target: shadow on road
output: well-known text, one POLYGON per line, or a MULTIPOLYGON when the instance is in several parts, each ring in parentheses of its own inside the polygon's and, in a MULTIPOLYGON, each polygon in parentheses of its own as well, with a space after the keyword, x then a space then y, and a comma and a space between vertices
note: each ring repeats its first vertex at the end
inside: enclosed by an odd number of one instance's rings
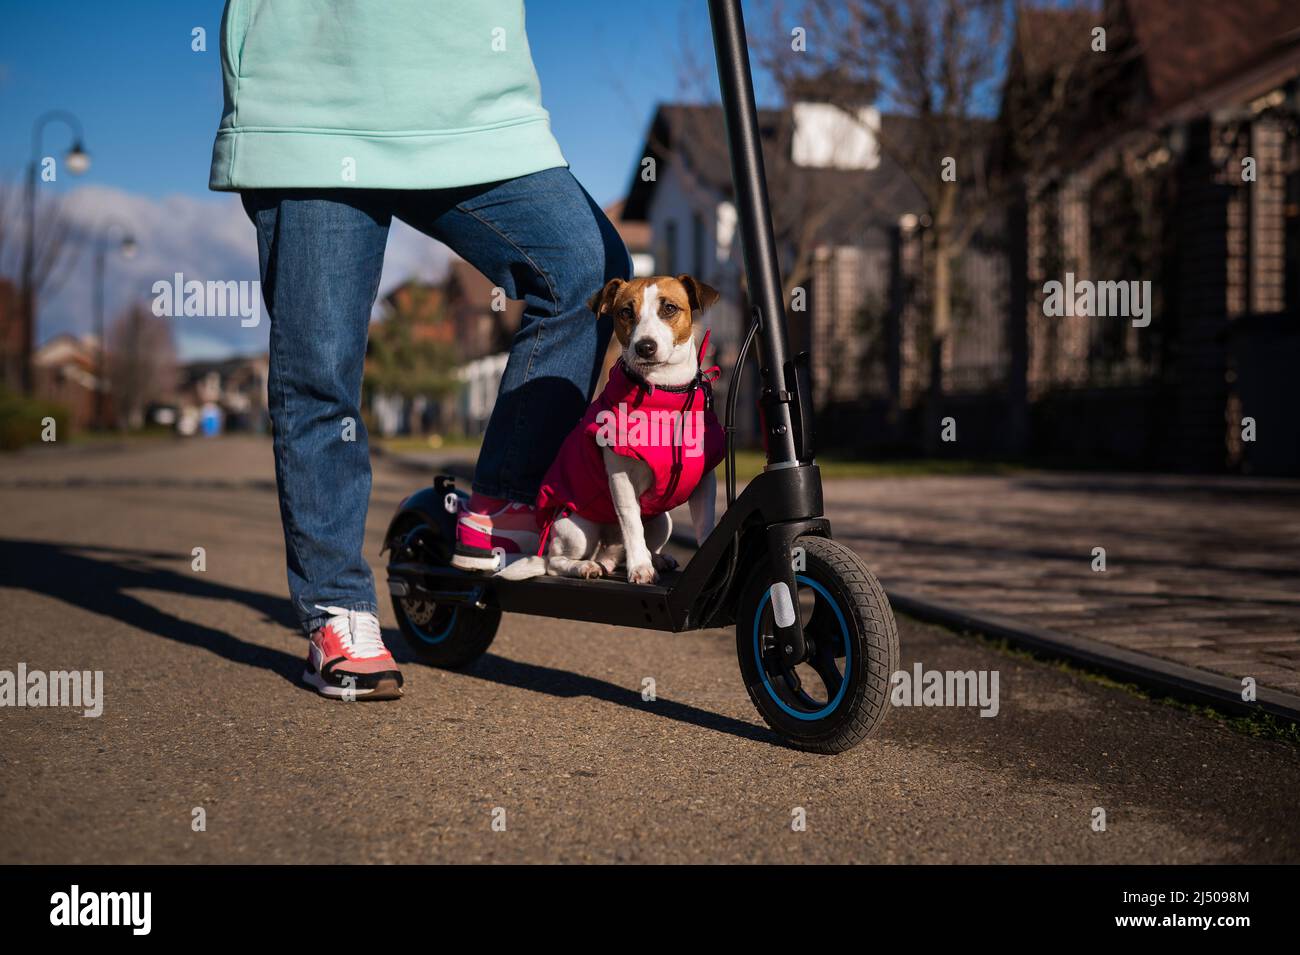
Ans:
MULTIPOLYGON (((297 632, 298 623, 286 598, 213 582, 199 575, 158 568, 150 562, 188 560, 186 555, 134 549, 0 538, 0 565, 5 568, 4 585, 24 589, 115 620, 150 634, 206 650, 234 662, 267 669, 307 692, 312 691, 301 683, 302 657, 240 640, 229 633, 166 612, 141 601, 127 591, 151 590, 240 603, 264 615, 266 620, 297 632)), ((473 678, 563 698, 586 697, 647 712, 660 717, 754 741, 776 744, 775 737, 759 727, 687 704, 661 699, 645 703, 638 692, 612 683, 563 670, 520 662, 489 654, 463 672, 473 678)), ((395 631, 385 632, 386 641, 402 664, 416 662, 395 631)))
POLYGON ((147 589, 241 603, 263 614, 270 621, 297 631, 298 624, 286 599, 209 581, 199 574, 185 574, 150 566, 149 561, 181 561, 189 558, 171 553, 86 545, 63 545, 32 540, 0 539, 0 566, 5 567, 5 586, 26 589, 116 620, 157 636, 204 649, 235 662, 271 670, 301 688, 302 658, 240 640, 230 634, 157 609, 131 595, 128 590, 147 589))
POLYGON ((638 691, 599 679, 545 666, 520 662, 489 653, 461 672, 478 679, 562 698, 586 697, 634 709, 679 722, 757 742, 780 745, 774 734, 753 724, 715 713, 687 704, 661 698, 653 702, 644 701, 638 691))

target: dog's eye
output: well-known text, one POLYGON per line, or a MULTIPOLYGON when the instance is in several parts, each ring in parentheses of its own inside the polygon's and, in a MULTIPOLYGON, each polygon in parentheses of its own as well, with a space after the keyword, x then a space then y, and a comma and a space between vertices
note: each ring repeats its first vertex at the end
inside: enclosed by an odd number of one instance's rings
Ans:
POLYGON ((681 309, 675 304, 670 302, 663 305, 663 313, 665 317, 670 317, 676 314, 681 309))
POLYGON ((629 320, 633 318, 633 309, 630 304, 620 309, 619 314, 621 318, 629 320))

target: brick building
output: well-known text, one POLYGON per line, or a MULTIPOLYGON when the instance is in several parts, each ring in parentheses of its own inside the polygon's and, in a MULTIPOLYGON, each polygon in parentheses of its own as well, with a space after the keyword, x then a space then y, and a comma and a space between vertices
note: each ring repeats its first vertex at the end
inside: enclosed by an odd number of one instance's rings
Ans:
POLYGON ((35 395, 40 399, 62 405, 68 411, 68 422, 73 431, 83 431, 97 425, 97 413, 102 413, 105 426, 114 422, 111 390, 103 387, 102 412, 97 407, 97 396, 100 391, 98 340, 92 335, 76 336, 64 333, 47 340, 34 352, 33 361, 35 395))
POLYGON ((1286 473, 1300 472, 1300 396, 1292 369, 1300 359, 1300 231, 1300 150, 1297 137, 1300 65, 1300 6, 1280 0, 1107 0, 1097 18, 1049 9, 1022 16, 1003 107, 1003 120, 1010 136, 1062 69, 1073 69, 1073 95, 1052 133, 1058 142, 1020 143, 1025 184, 1020 243, 1010 267, 1026 276, 1011 309, 1025 321, 1023 388, 1029 408, 1029 450, 1040 456, 1131 466, 1286 473), (1098 316, 1065 318, 1044 315, 1044 285, 1069 273, 1092 280, 1149 280, 1154 298, 1149 326, 1098 316), (1091 31, 1105 28, 1105 52, 1090 48, 1091 31), (1256 421, 1256 441, 1243 440, 1243 418, 1256 421))

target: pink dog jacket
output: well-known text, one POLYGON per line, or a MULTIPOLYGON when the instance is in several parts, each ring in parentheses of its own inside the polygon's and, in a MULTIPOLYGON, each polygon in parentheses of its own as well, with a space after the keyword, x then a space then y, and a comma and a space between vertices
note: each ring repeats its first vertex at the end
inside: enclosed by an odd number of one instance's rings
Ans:
POLYGON ((704 475, 720 464, 725 452, 723 431, 712 409, 712 383, 719 369, 701 370, 692 383, 680 389, 650 385, 628 370, 620 359, 611 369, 607 385, 566 440, 545 476, 536 503, 546 529, 558 516, 575 513, 601 524, 617 523, 602 453, 604 448, 644 461, 653 473, 653 483, 640 497, 642 517, 658 516, 686 502, 704 475))

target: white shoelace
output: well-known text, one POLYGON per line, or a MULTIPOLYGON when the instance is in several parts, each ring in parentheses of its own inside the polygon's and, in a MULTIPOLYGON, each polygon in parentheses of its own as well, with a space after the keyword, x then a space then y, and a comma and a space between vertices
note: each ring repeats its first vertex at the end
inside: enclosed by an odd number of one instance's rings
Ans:
POLYGON ((336 631, 344 634, 343 641, 352 654, 359 658, 367 658, 379 656, 387 652, 383 642, 379 623, 375 613, 348 610, 341 608, 316 605, 318 609, 331 615, 330 625, 338 624, 336 631))

